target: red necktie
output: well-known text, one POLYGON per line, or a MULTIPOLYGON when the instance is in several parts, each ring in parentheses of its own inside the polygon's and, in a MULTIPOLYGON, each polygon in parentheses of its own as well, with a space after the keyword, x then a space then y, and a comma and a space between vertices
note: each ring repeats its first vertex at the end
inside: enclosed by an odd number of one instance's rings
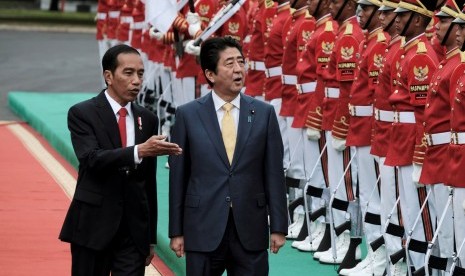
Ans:
POLYGON ((128 114, 126 108, 122 107, 118 112, 119 116, 118 123, 120 135, 122 146, 123 148, 126 147, 127 142, 126 127, 126 115, 128 114))

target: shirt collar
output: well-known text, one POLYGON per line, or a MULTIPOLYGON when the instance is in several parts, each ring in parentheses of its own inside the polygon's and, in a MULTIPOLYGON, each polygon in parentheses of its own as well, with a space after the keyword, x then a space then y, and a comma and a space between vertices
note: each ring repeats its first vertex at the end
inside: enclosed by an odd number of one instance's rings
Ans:
MULTIPOLYGON (((108 93, 106 89, 105 92, 104 92, 107 99, 110 104, 114 114, 116 116, 119 111, 122 107, 119 103, 117 103, 108 93)), ((128 114, 131 118, 132 115, 131 104, 130 102, 125 105, 124 107, 127 109, 128 114)))
MULTIPOLYGON (((212 97, 214 104, 216 112, 217 111, 222 108, 222 107, 226 102, 218 96, 214 90, 212 90, 212 97)), ((229 103, 233 104, 233 106, 239 109, 240 109, 240 93, 239 93, 236 98, 235 98, 229 103)))

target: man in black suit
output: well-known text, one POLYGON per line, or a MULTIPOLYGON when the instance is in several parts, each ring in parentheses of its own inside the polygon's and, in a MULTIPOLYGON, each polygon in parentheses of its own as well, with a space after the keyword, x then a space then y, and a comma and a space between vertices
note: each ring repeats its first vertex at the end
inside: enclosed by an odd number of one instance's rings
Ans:
POLYGON ((142 60, 137 50, 124 44, 109 48, 102 59, 103 75, 108 87, 95 97, 77 104, 70 108, 68 115, 68 124, 74 149, 79 162, 79 173, 75 193, 63 225, 59 238, 63 241, 71 243, 72 265, 72 274, 85 276, 100 275, 144 275, 145 265, 149 264, 153 256, 157 230, 156 156, 167 154, 180 154, 181 150, 177 145, 165 141, 166 137, 157 135, 158 121, 154 114, 132 103, 136 98, 141 86, 144 70, 142 60))
POLYGON ((272 106, 240 93, 244 83, 244 58, 239 43, 230 37, 208 39, 201 46, 200 60, 203 71, 213 91, 205 96, 177 108, 176 119, 172 134, 172 141, 183 148, 183 155, 170 156, 169 225, 170 246, 179 258, 186 253, 186 265, 187 275, 221 275, 226 268, 228 275, 268 275, 268 256, 267 249, 270 244, 271 252, 276 253, 285 242, 288 226, 288 220, 283 165, 283 145, 276 116, 272 106))

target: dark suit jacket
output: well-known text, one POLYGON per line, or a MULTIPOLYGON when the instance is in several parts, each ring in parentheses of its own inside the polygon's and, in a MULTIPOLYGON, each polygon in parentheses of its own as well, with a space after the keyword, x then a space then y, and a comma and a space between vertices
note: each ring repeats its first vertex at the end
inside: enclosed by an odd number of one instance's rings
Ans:
MULTIPOLYGON (((118 125, 110 105, 103 92, 95 97, 77 104, 70 108, 68 115, 68 125, 74 150, 79 161, 79 171, 75 193, 63 225, 59 238, 64 241, 73 243, 93 249, 100 250, 104 249, 115 235, 121 222, 128 223, 131 234, 139 250, 144 254, 149 255, 149 244, 156 243, 157 221, 156 173, 156 158, 144 158, 141 164, 134 166, 134 146, 122 148, 119 134, 118 125)), ((132 110, 135 120, 135 145, 142 143, 157 132, 158 122, 155 115, 142 107, 132 104, 132 110), (142 122, 142 130, 139 129, 138 116, 142 122)))
POLYGON ((265 250, 269 245, 269 232, 287 233, 288 226, 286 196, 283 167, 283 144, 275 112, 270 105, 241 94, 239 122, 235 151, 232 164, 229 164, 220 129, 211 93, 176 109, 176 120, 172 133, 172 142, 176 143, 184 150, 181 156, 170 156, 170 186, 169 237, 184 235, 185 251, 211 252, 217 248, 224 234, 232 201, 232 211, 241 243, 247 250, 265 250), (270 214, 270 228, 268 224, 267 214, 270 214))

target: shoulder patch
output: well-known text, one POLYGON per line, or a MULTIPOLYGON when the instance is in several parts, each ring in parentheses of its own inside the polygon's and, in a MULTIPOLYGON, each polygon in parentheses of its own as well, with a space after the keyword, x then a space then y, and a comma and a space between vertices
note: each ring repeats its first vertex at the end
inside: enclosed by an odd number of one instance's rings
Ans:
POLYGON ((274 6, 274 4, 273 0, 265 0, 265 8, 270 8, 274 6))
POLYGON ((417 45, 417 49, 416 53, 418 54, 427 53, 427 50, 424 42, 419 42, 417 45))
POLYGON ((332 21, 327 21, 325 25, 325 27, 324 31, 327 32, 332 32, 334 31, 333 26, 333 25, 332 21))
POLYGON ((461 50, 460 55, 461 59, 461 63, 465 63, 465 52, 462 52, 461 50))
POLYGON ((379 34, 378 32, 377 41, 378 42, 384 42, 386 41, 386 37, 384 33, 385 32, 380 32, 379 34))
POLYGON ((344 35, 352 35, 353 33, 353 25, 350 23, 349 22, 346 26, 344 33, 344 35))

